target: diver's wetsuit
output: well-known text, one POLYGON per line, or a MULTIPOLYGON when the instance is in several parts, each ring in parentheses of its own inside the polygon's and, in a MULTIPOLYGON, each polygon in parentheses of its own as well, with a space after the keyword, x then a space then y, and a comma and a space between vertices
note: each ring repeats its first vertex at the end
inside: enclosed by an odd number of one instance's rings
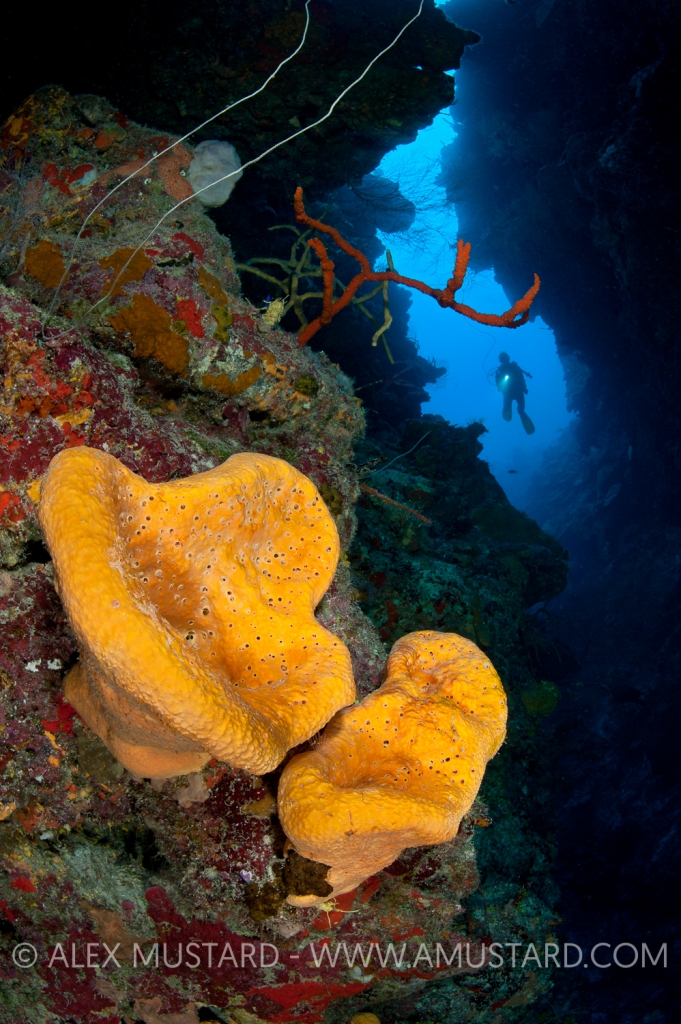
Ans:
POLYGON ((525 395, 527 391, 525 376, 531 376, 528 372, 523 370, 516 362, 509 360, 500 364, 496 371, 495 378, 496 386, 503 396, 503 405, 502 414, 505 421, 510 421, 512 417, 512 402, 516 401, 519 415, 522 423, 527 433, 532 434, 535 429, 532 422, 525 412, 525 395))

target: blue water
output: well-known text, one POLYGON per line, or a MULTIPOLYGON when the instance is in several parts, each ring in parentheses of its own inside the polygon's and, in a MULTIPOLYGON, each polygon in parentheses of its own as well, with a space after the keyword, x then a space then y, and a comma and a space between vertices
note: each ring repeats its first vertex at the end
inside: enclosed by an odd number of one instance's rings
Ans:
MULTIPOLYGON (((418 341, 421 355, 447 367, 447 376, 430 388, 431 399, 422 411, 440 414, 454 424, 464 425, 476 420, 484 424, 489 432, 481 437, 484 447, 482 455, 511 501, 519 508, 525 507, 527 488, 533 472, 539 468, 544 448, 554 443, 573 417, 566 409, 563 371, 556 350, 554 334, 539 317, 515 330, 484 327, 450 310, 441 309, 433 299, 414 291, 410 313, 410 336, 418 341), (536 434, 527 436, 515 412, 510 424, 501 418, 501 396, 487 376, 498 364, 498 352, 505 350, 530 374, 526 410, 536 425, 536 434)), ((442 288, 452 271, 454 258, 451 246, 458 239, 458 224, 454 208, 445 204, 445 192, 436 185, 441 148, 455 139, 455 127, 449 107, 441 112, 430 127, 422 130, 412 144, 401 146, 386 156, 379 167, 386 176, 399 182, 403 194, 414 202, 418 211, 415 223, 405 236, 383 234, 382 241, 391 250, 397 271, 442 288)), ((479 311, 502 313, 519 295, 507 297, 491 270, 469 275, 457 297, 479 311)), ((457 92, 465 88, 465 75, 457 71, 457 92)), ((534 267, 527 266, 527 287, 532 284, 534 267)))

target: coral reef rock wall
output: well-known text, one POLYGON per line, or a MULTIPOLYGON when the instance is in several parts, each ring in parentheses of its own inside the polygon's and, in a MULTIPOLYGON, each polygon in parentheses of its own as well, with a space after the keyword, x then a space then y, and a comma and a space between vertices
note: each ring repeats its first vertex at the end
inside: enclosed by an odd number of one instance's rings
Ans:
POLYGON ((3 127, 3 285, 0 289, 0 356, 4 377, 0 413, 0 622, 0 915, 2 942, 0 1018, 10 1024, 235 1021, 239 1024, 341 1022, 374 1003, 388 1021, 426 1013, 484 1024, 494 1006, 525 1007, 549 986, 549 972, 488 970, 490 928, 499 941, 542 943, 555 932, 555 889, 549 880, 550 843, 532 824, 542 815, 541 754, 531 752, 552 694, 543 691, 530 657, 536 635, 525 608, 559 593, 565 584, 565 550, 509 504, 478 457, 480 426, 456 429, 439 420, 409 422, 389 457, 406 456, 379 476, 369 476, 363 460, 375 461, 375 441, 358 454, 365 414, 350 380, 324 353, 302 347, 242 296, 229 241, 193 202, 155 229, 158 216, 187 189, 183 171, 192 153, 178 149, 126 183, 91 219, 70 262, 82 212, 166 143, 169 135, 141 126, 107 100, 50 86, 26 98, 3 127), (78 650, 54 586, 52 565, 38 526, 41 480, 54 454, 85 445, 106 452, 152 483, 176 480, 214 467, 236 453, 254 451, 289 461, 316 484, 337 524, 343 554, 336 578, 317 610, 318 620, 347 644, 361 695, 380 684, 388 643, 406 631, 431 627, 459 632, 475 642, 501 669, 513 709, 512 739, 454 839, 437 847, 408 849, 392 866, 328 903, 301 909, 285 902, 319 884, 288 850, 276 813, 277 772, 257 777, 211 760, 204 770, 173 780, 139 778, 124 769, 64 698, 62 681, 78 650), (480 865, 487 879, 486 897, 477 897, 480 865))

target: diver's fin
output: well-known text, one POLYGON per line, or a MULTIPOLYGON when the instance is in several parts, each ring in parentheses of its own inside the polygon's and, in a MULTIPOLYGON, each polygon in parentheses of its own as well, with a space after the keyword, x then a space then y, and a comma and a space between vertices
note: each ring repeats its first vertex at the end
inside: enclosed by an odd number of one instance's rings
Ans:
POLYGON ((521 420, 526 433, 530 435, 534 433, 536 429, 532 421, 526 413, 521 414, 521 420))
POLYGON ((512 417, 512 410, 510 409, 503 409, 502 414, 503 417, 505 421, 510 421, 512 417))

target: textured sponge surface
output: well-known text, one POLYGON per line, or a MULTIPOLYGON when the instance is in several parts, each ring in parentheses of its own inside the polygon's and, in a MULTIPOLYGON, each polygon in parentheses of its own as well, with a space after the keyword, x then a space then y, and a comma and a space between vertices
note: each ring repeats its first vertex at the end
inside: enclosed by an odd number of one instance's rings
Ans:
POLYGON ((197 146, 187 172, 187 177, 195 193, 199 193, 197 198, 205 205, 211 207, 221 206, 227 201, 235 185, 242 176, 241 161, 234 147, 226 141, 214 140, 206 140, 197 146))
POLYGON ((347 648, 314 620, 314 609, 331 582, 340 550, 335 524, 312 482, 284 461, 257 454, 236 455, 213 471, 165 484, 150 485, 112 457, 90 448, 65 450, 53 460, 42 486, 40 517, 54 563, 61 596, 80 643, 82 660, 71 684, 71 700, 126 766, 157 775, 178 774, 173 757, 203 764, 211 755, 256 773, 274 768, 288 750, 319 730, 338 709, 354 699, 354 687, 347 648))
POLYGON ((488 657, 473 643, 457 635, 425 631, 404 636, 395 644, 388 661, 386 682, 359 705, 339 712, 329 725, 315 750, 294 756, 283 772, 279 794, 279 813, 285 831, 299 854, 331 866, 327 879, 337 895, 354 887, 362 880, 393 861, 405 847, 439 843, 453 838, 479 790, 487 761, 496 753, 505 736, 507 708, 502 684, 488 657))

